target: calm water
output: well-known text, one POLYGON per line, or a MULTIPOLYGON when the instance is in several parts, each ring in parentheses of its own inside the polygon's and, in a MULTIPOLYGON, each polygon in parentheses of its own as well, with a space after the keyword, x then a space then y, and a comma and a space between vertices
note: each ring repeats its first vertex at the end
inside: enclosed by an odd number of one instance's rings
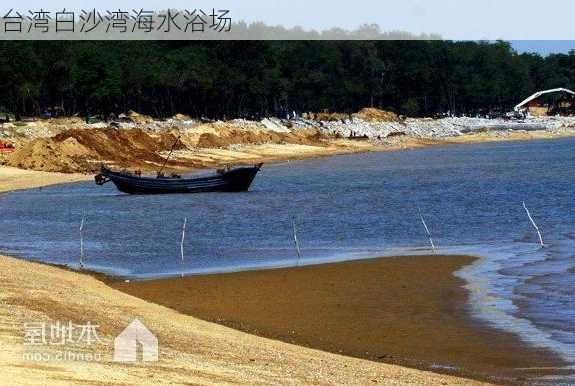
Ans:
POLYGON ((343 156, 264 167, 250 193, 153 196, 129 196, 118 193, 112 185, 98 187, 89 182, 0 195, 0 248, 2 252, 32 259, 77 266, 79 254, 79 225, 83 214, 87 218, 85 239, 86 265, 93 269, 138 278, 185 273, 217 272, 297 264, 297 255, 293 246, 291 220, 295 218, 303 254, 303 264, 374 256, 428 252, 428 241, 418 215, 419 206, 442 253, 469 253, 482 258, 456 274, 468 280, 474 315, 500 328, 515 331, 532 344, 553 348, 575 365, 575 210, 573 190, 575 175, 575 139, 506 143, 456 146, 390 153, 378 153, 343 156), (538 248, 537 237, 522 207, 522 201, 526 202, 543 233, 547 248, 538 248), (180 236, 184 216, 188 218, 184 264, 180 258, 180 236))

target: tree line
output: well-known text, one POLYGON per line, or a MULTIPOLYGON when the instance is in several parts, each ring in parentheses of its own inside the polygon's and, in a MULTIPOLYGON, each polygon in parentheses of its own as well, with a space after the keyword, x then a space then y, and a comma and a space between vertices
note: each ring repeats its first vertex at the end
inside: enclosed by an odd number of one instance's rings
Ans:
POLYGON ((575 50, 567 54, 556 54, 545 57, 530 53, 519 54, 506 42, 459 42, 432 40, 428 41, 77 41, 0 41, 0 111, 22 116, 37 115, 48 109, 56 109, 66 115, 103 115, 133 110, 158 117, 167 117, 178 113, 211 118, 256 117, 292 112, 323 111, 352 112, 368 106, 392 110, 408 116, 429 116, 440 113, 471 114, 493 111, 508 111, 517 103, 537 90, 558 87, 575 88, 575 50))

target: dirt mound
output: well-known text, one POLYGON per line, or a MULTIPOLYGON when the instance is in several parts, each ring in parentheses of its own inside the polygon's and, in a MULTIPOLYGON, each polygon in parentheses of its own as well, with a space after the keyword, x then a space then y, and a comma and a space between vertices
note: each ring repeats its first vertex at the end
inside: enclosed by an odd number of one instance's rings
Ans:
POLYGON ((172 117, 173 120, 180 121, 189 121, 193 119, 188 115, 178 113, 172 117))
POLYGON ((262 129, 263 128, 250 127, 246 129, 238 127, 228 123, 214 123, 199 126, 189 131, 183 136, 182 141, 190 147, 205 148, 226 148, 232 145, 257 145, 273 143, 278 144, 286 143, 293 144, 299 144, 318 145, 325 137, 317 128, 302 129, 294 131, 280 132, 262 129))
MULTIPOLYGON (((7 165, 28 169, 65 172, 92 172, 97 170, 102 162, 117 167, 136 167, 144 169, 154 168, 154 165, 161 164, 164 160, 159 153, 170 149, 177 137, 169 132, 149 134, 139 129, 126 130, 104 129, 73 129, 61 133, 50 139, 38 139, 28 143, 8 157, 7 165)), ((181 143, 176 148, 186 148, 181 143)), ((170 162, 175 167, 176 162, 170 162)))
POLYGON ((237 130, 233 129, 231 130, 219 130, 217 134, 205 133, 201 135, 197 143, 197 147, 204 148, 220 148, 227 147, 234 144, 256 144, 254 145, 269 143, 280 143, 283 139, 283 135, 273 132, 237 130))
POLYGON ((340 113, 334 112, 335 113, 324 112, 311 114, 311 118, 316 121, 331 122, 342 121, 346 121, 353 117, 369 122, 399 122, 400 120, 398 116, 394 112, 382 110, 375 108, 364 108, 352 115, 344 113, 340 113))
MULTIPOLYGON (((73 172, 79 170, 79 166, 72 157, 62 154, 61 146, 48 139, 41 138, 34 140, 16 151, 7 158, 6 165, 27 169, 39 170, 53 172, 73 172)), ((69 147, 69 143, 62 146, 69 147)))
POLYGON ((325 122, 338 121, 344 121, 349 119, 350 115, 349 114, 341 113, 334 113, 323 112, 319 113, 313 114, 312 115, 313 120, 320 122, 321 121, 325 122))
POLYGON ((399 122, 400 120, 398 116, 394 112, 382 110, 375 108, 364 108, 357 113, 353 116, 365 121, 370 122, 399 122))
MULTIPOLYGON (((166 129, 149 131, 138 128, 130 129, 117 129, 109 128, 73 129, 62 132, 50 138, 38 138, 24 144, 6 158, 6 163, 11 166, 27 169, 64 172, 96 172, 102 163, 114 168, 139 169, 146 171, 158 170, 179 135, 180 139, 174 150, 188 150, 206 148, 228 149, 232 145, 291 144, 321 145, 325 136, 316 128, 294 130, 284 133, 266 130, 253 123, 245 127, 223 122, 202 125, 187 129, 166 129)), ((196 168, 205 166, 201 158, 193 159, 172 157, 167 166, 169 168, 196 168)))

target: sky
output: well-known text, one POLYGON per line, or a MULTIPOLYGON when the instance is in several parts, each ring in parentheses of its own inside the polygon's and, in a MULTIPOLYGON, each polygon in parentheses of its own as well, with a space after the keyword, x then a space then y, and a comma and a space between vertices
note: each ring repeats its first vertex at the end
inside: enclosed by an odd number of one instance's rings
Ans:
POLYGON ((555 53, 568 53, 572 50, 575 50, 575 41, 571 40, 572 41, 510 41, 515 50, 521 53, 526 52, 535 52, 545 56, 555 53))
POLYGON ((402 30, 416 34, 434 33, 451 40, 527 40, 531 42, 513 42, 518 51, 557 52, 566 52, 575 47, 575 33, 572 17, 575 12, 575 0, 555 0, 548 5, 538 0, 403 0, 399 1, 383 0, 356 0, 352 2, 339 0, 148 0, 82 0, 78 7, 78 1, 62 0, 21 0, 16 4, 0 7, 0 12, 4 13, 13 7, 23 11, 40 9, 56 11, 66 8, 70 10, 90 9, 109 10, 129 10, 134 9, 159 10, 168 8, 189 9, 229 9, 232 20, 261 21, 269 25, 282 25, 286 27, 300 26, 306 29, 324 30, 334 27, 354 29, 363 24, 370 23, 378 24, 382 31, 402 30), (532 42, 535 40, 564 40, 564 42, 532 42))

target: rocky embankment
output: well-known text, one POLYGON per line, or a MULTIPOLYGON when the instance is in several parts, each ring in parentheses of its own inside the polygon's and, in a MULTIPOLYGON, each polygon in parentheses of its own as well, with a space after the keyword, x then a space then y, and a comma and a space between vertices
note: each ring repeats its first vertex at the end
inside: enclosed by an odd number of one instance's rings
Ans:
POLYGON ((266 118, 260 121, 237 119, 224 122, 199 122, 181 114, 166 120, 156 120, 133 112, 112 123, 87 123, 79 118, 64 118, 0 124, 0 141, 13 144, 17 150, 10 153, 0 153, 0 163, 24 169, 64 172, 94 172, 103 163, 116 168, 138 168, 144 170, 157 170, 179 137, 168 167, 172 169, 182 169, 212 167, 228 163, 253 162, 265 160, 286 159, 360 151, 421 146, 443 141, 456 141, 472 136, 485 135, 485 140, 510 138, 518 133, 538 132, 544 137, 575 134, 575 117, 551 117, 521 120, 485 119, 479 118, 403 119, 390 112, 369 108, 354 114, 309 114, 289 120, 266 118))
POLYGON ((462 136, 467 134, 491 132, 495 135, 503 135, 512 131, 542 131, 555 132, 575 130, 575 117, 551 117, 533 118, 521 120, 493 119, 466 117, 450 117, 438 119, 428 118, 409 118, 401 120, 388 120, 366 119, 359 116, 352 116, 352 119, 347 119, 321 123, 322 130, 345 137, 352 135, 359 136, 366 136, 370 138, 385 138, 390 135, 401 134, 414 137, 429 138, 445 138, 462 136))

